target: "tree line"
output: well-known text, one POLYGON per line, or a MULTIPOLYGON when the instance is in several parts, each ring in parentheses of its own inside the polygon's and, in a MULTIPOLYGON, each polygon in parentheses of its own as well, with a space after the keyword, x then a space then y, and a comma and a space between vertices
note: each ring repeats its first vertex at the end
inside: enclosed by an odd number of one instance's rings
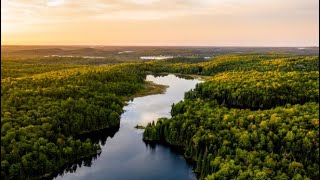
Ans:
POLYGON ((264 55, 253 57, 233 56, 207 62, 200 73, 213 75, 208 81, 198 84, 195 89, 185 93, 185 99, 177 104, 173 104, 171 112, 172 118, 159 118, 156 123, 149 123, 144 132, 144 137, 145 142, 154 141, 163 142, 184 148, 184 156, 194 161, 196 165, 195 170, 201 179, 319 179, 319 70, 318 57, 279 57, 264 55))
MULTIPOLYGON (((40 177, 57 170, 65 164, 81 158, 95 154, 100 151, 100 146, 89 139, 83 140, 75 138, 75 136, 101 129, 118 127, 120 122, 120 118, 126 98, 140 91, 143 87, 145 74, 132 65, 122 65, 106 66, 102 67, 88 66, 69 68, 61 70, 52 71, 53 67, 48 67, 48 71, 36 74, 32 73, 18 77, 7 77, 2 79, 1 88, 1 177, 5 179, 18 178, 27 179, 33 177, 40 177)), ((18 72, 21 67, 15 66, 16 70, 11 70, 18 72)))

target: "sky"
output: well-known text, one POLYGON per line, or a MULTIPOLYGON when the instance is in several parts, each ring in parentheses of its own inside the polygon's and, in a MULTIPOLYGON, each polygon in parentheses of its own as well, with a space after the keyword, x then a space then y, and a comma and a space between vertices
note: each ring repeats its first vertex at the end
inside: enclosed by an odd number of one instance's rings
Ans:
POLYGON ((1 0, 1 45, 130 45, 173 46, 319 46, 319 0, 314 0, 1 0))

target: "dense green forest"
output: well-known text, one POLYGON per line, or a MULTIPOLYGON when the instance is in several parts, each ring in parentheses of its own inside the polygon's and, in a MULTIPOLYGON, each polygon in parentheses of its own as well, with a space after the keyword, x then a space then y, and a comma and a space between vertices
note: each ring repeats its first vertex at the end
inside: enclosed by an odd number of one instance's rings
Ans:
POLYGON ((161 118, 155 123, 150 123, 144 131, 144 140, 148 142, 153 141, 182 147, 184 151, 184 156, 194 161, 196 165, 195 170, 201 179, 319 179, 319 62, 319 58, 315 56, 305 57, 297 57, 270 55, 253 55, 237 56, 231 55, 218 57, 208 62, 202 62, 189 64, 183 63, 170 64, 166 61, 150 62, 151 67, 145 67, 159 71, 212 75, 206 82, 198 84, 195 89, 185 93, 184 101, 174 104, 171 111, 172 118, 161 118), (165 65, 158 68, 157 64, 165 65))
POLYGON ((252 70, 263 72, 268 71, 279 71, 283 72, 296 71, 318 71, 319 63, 319 56, 295 56, 283 54, 246 54, 242 55, 231 55, 217 56, 210 59, 210 61, 205 59, 201 59, 194 57, 187 58, 187 62, 183 62, 182 58, 177 58, 154 61, 151 61, 144 63, 144 69, 154 72, 163 72, 180 73, 187 74, 210 75, 214 75, 221 72, 229 72, 240 71, 242 72, 252 70))
POLYGON ((319 111, 319 56, 300 56, 272 54, 247 54, 245 55, 229 55, 217 56, 211 59, 193 56, 143 62, 122 63, 126 60, 110 59, 90 59, 75 57, 6 57, 1 59, 1 173, 2 179, 40 177, 48 175, 68 163, 100 152, 100 145, 92 139, 76 138, 86 133, 108 128, 117 128, 126 100, 146 90, 151 91, 155 89, 144 87, 148 84, 144 80, 147 73, 175 73, 197 75, 205 78, 206 82, 197 85, 195 89, 185 93, 185 100, 172 106, 172 119, 162 118, 155 124, 149 124, 144 133, 144 140, 162 142, 183 147, 185 157, 192 159, 196 164, 196 171, 201 179, 281 179, 302 178, 319 179, 319 173, 319 111))
POLYGON ((123 111, 124 101, 130 96, 138 92, 143 88, 144 78, 145 74, 132 65, 128 64, 109 66, 82 66, 35 64, 32 65, 2 61, 1 103, 1 177, 5 179, 20 177, 24 179, 31 177, 44 175, 58 169, 65 164, 85 156, 99 153, 100 145, 92 143, 90 139, 84 140, 74 139, 73 136, 96 130, 106 128, 118 127, 120 122, 120 116, 123 111))

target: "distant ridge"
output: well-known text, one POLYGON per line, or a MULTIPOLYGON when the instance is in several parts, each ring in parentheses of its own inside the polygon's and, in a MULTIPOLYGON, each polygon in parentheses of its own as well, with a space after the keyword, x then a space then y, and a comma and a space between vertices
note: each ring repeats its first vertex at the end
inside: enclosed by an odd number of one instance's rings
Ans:
POLYGON ((219 55, 230 54, 236 54, 269 53, 283 54, 304 55, 319 55, 319 47, 250 47, 222 47, 215 46, 217 47, 201 46, 203 47, 196 46, 192 47, 172 46, 130 46, 11 46, 5 45, 1 47, 1 56, 49 56, 53 55, 66 56, 98 56, 103 57, 110 56, 115 57, 115 56, 119 57, 138 58, 144 56, 180 56, 210 57, 219 55), (129 51, 132 53, 118 53, 124 51, 129 51))

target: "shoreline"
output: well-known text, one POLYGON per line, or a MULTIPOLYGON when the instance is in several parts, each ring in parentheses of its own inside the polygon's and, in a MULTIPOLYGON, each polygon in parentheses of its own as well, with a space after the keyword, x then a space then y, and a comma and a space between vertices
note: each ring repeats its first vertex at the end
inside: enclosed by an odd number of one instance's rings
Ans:
MULTIPOLYGON (((125 98, 124 107, 128 104, 127 102, 134 98, 157 94, 163 94, 169 86, 157 84, 150 81, 145 81, 144 88, 135 94, 129 97, 125 98)), ((69 166, 71 166, 77 162, 82 161, 87 158, 93 157, 101 154, 102 150, 99 150, 95 153, 89 154, 73 160, 74 161, 67 162, 65 163, 60 167, 50 173, 47 173, 41 176, 31 177, 29 178, 34 179, 39 179, 54 178, 62 172, 62 170, 64 174, 65 169, 69 166)), ((72 137, 76 138, 77 137, 81 139, 80 136, 88 136, 89 139, 90 134, 98 133, 102 131, 107 131, 111 133, 116 129, 117 129, 117 131, 113 133, 115 134, 117 132, 120 127, 120 126, 121 121, 118 126, 114 127, 109 127, 98 129, 97 130, 84 132, 75 136, 72 137)))
MULTIPOLYGON (((128 97, 124 97, 124 106, 128 105, 128 102, 134 99, 135 98, 158 94, 164 94, 169 86, 165 85, 157 84, 151 81, 146 81, 145 79, 143 86, 145 87, 133 95, 128 97)), ((102 151, 98 150, 97 152, 82 156, 71 161, 70 162, 66 162, 55 170, 50 173, 47 173, 41 176, 30 177, 28 178, 35 179, 43 179, 52 178, 52 179, 56 177, 60 174, 65 172, 66 168, 73 166, 77 162, 85 160, 87 158, 91 158, 100 155, 102 151)), ((118 126, 102 128, 91 131, 87 131, 77 135, 73 136, 73 138, 81 139, 85 137, 90 138, 91 135, 94 134, 104 131, 104 132, 109 134, 114 133, 114 134, 119 130, 121 121, 120 121, 118 126), (116 131, 114 130, 117 129, 116 131)), ((178 146, 167 144, 167 146, 173 147, 176 151, 178 146)), ((172 74, 177 75, 174 73, 162 73, 165 74, 172 74)), ((144 142, 150 144, 154 144, 149 141, 149 143, 144 141, 144 142)), ((184 158, 188 161, 186 157, 184 158)))
POLYGON ((145 81, 144 85, 144 88, 133 95, 124 98, 125 100, 125 105, 127 105, 129 101, 131 101, 135 98, 142 97, 150 95, 160 94, 164 94, 169 86, 165 85, 158 84, 154 83, 151 81, 145 81))

